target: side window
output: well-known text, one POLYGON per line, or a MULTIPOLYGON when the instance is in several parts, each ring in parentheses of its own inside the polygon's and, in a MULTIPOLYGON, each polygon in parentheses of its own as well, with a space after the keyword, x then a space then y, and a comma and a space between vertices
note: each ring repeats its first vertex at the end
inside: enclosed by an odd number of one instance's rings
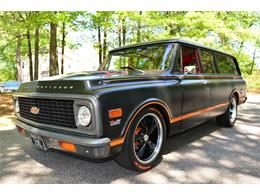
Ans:
POLYGON ((200 50, 200 52, 202 67, 203 73, 215 73, 214 62, 212 53, 208 51, 204 50, 200 50))
POLYGON ((220 73, 225 74, 237 74, 237 72, 234 60, 231 57, 219 54, 216 54, 216 58, 218 67, 220 73))
POLYGON ((182 46, 182 68, 183 72, 192 70, 192 73, 195 74, 202 72, 200 70, 198 59, 198 57, 197 50, 195 48, 184 46, 182 46))
POLYGON ((177 74, 183 74, 181 63, 181 59, 180 54, 181 56, 180 50, 178 50, 176 56, 175 67, 174 72, 177 74))

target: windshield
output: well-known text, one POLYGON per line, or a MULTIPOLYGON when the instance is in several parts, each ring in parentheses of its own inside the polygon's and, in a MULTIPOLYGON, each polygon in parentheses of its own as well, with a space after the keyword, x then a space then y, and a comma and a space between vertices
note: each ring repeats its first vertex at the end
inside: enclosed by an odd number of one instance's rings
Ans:
POLYGON ((118 51, 116 51, 110 54, 108 62, 102 67, 102 70, 117 71, 121 70, 134 71, 138 71, 142 72, 148 70, 166 70, 170 68, 171 66, 171 60, 173 52, 174 46, 174 44, 156 44, 158 45, 153 45, 136 47, 127 49, 123 49, 118 51))

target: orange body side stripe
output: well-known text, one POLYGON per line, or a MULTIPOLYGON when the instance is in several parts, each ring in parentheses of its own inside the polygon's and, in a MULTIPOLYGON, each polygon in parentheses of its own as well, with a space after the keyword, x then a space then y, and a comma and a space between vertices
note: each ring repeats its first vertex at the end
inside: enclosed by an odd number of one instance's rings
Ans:
MULTIPOLYGON (((207 112, 218 108, 223 107, 229 104, 229 102, 225 102, 227 103, 216 104, 218 105, 213 106, 203 109, 193 112, 176 117, 172 117, 170 120, 170 123, 174 123, 179 121, 182 120, 193 117, 197 115, 202 114, 207 112)), ((140 108, 134 115, 130 121, 126 129, 124 136, 120 138, 113 140, 111 140, 110 145, 111 147, 119 145, 124 143, 125 138, 129 128, 136 115, 142 110, 142 108, 146 107, 147 105, 154 104, 153 102, 149 102, 140 108)), ((156 102, 156 103, 164 106, 165 107, 163 104, 156 102)))
POLYGON ((228 103, 224 103, 213 106, 203 109, 193 112, 187 114, 172 118, 170 121, 172 123, 178 122, 178 121, 193 117, 194 116, 205 113, 212 110, 225 106, 229 103, 227 102, 228 103))

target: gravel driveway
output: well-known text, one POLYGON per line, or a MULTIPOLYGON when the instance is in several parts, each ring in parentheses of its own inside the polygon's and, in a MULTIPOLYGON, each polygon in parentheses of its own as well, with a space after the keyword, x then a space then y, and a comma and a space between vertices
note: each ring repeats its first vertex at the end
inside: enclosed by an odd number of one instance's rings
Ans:
POLYGON ((138 173, 124 169, 117 165, 114 160, 109 160, 101 162, 94 162, 84 158, 66 154, 59 152, 51 152, 45 153, 32 148, 30 140, 22 137, 18 134, 12 122, 12 116, 0 117, 0 124, 6 124, 0 127, 0 183, 260 183, 260 95, 249 95, 247 103, 239 107, 239 114, 238 119, 234 128, 223 128, 219 127, 214 119, 204 124, 169 139, 166 144, 166 150, 161 163, 155 168, 145 173, 138 173))

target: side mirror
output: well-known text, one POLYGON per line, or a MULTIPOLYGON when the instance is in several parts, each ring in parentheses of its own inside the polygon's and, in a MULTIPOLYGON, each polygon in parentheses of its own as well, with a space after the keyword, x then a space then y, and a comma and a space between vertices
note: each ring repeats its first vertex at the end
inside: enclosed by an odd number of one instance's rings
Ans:
POLYGON ((184 73, 191 74, 196 74, 196 67, 193 65, 189 66, 185 66, 184 69, 184 73))
POLYGON ((183 79, 186 75, 191 74, 196 74, 196 66, 192 65, 190 66, 185 66, 184 69, 184 73, 178 77, 180 78, 178 79, 183 79))

